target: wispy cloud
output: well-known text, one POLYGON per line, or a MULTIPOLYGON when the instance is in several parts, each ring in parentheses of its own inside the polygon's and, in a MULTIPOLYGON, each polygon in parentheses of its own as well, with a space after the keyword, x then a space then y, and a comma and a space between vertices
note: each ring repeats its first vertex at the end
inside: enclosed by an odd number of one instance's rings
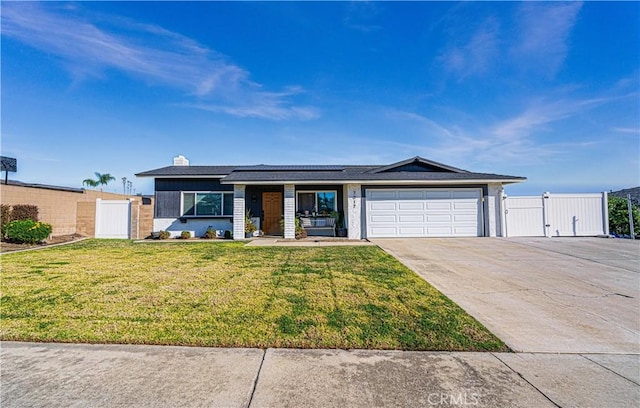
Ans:
POLYGON ((223 55, 202 45, 191 39, 158 26, 136 22, 119 16, 101 16, 83 17, 72 7, 59 7, 34 3, 3 3, 2 18, 2 35, 10 37, 55 56, 71 71, 76 82, 88 77, 103 78, 108 70, 118 70, 151 84, 171 87, 185 92, 194 98, 194 106, 218 106, 217 111, 237 116, 276 119, 309 119, 317 117, 318 113, 310 114, 313 108, 296 106, 291 100, 294 94, 289 90, 268 92, 263 90, 260 84, 251 81, 249 72, 231 61, 223 55), (254 103, 250 105, 237 102, 250 100, 254 103))
POLYGON ((532 102, 530 107, 520 114, 514 117, 502 121, 492 127, 492 134, 497 137, 503 140, 508 140, 521 139, 529 136, 531 132, 544 126, 550 123, 559 121, 565 119, 616 99, 617 98, 598 98, 575 100, 565 100, 549 101, 542 99, 532 102))
POLYGON ((640 135, 640 128, 631 128, 619 127, 615 127, 611 129, 611 130, 618 133, 632 134, 636 135, 640 135))
POLYGON ((298 119, 309 120, 318 118, 321 115, 319 109, 311 106, 295 106, 291 105, 288 99, 304 92, 302 89, 297 87, 293 87, 281 92, 240 92, 237 96, 243 95, 233 104, 199 103, 187 105, 196 108, 213 112, 221 112, 240 117, 251 117, 282 120, 293 119, 298 119))
POLYGON ((464 79, 470 76, 484 74, 491 66, 498 54, 498 40, 499 26, 496 20, 488 17, 464 44, 451 46, 440 55, 439 59, 447 71, 451 72, 457 75, 459 79, 464 79))
POLYGON ((535 73, 553 77, 563 65, 570 46, 570 35, 582 6, 580 2, 559 3, 551 2, 525 2, 518 6, 513 19, 499 19, 493 15, 485 16, 475 14, 479 11, 466 5, 454 7, 446 19, 446 27, 443 34, 449 37, 449 44, 440 54, 437 60, 448 73, 452 74, 459 80, 485 76, 489 73, 495 74, 504 69, 513 69, 528 74, 535 73))
MULTIPOLYGON (((400 148, 423 153, 437 160, 454 164, 464 168, 468 163, 484 167, 508 161, 522 165, 551 160, 561 157, 564 153, 577 149, 589 148, 600 142, 595 138, 576 141, 560 138, 548 139, 542 136, 555 129, 555 122, 571 119, 586 114, 592 109, 619 99, 614 97, 602 98, 565 100, 550 102, 540 98, 531 101, 527 109, 510 117, 495 120, 491 122, 477 121, 462 126, 458 123, 453 124, 431 118, 411 112, 392 111, 386 116, 402 122, 402 126, 419 126, 415 134, 422 135, 409 143, 388 142, 400 148)), ((619 129, 624 132, 629 129, 619 129)))
POLYGON ((560 69, 566 57, 568 51, 570 34, 582 6, 582 2, 555 3, 527 2, 522 4, 518 12, 517 18, 519 25, 518 29, 519 33, 511 50, 514 59, 520 63, 520 67, 529 71, 536 70, 545 72, 552 76, 560 69))
POLYGON ((348 3, 347 13, 343 21, 347 27, 365 33, 367 33, 379 30, 381 26, 373 22, 377 17, 379 13, 379 5, 371 2, 363 1, 359 1, 355 2, 348 3))

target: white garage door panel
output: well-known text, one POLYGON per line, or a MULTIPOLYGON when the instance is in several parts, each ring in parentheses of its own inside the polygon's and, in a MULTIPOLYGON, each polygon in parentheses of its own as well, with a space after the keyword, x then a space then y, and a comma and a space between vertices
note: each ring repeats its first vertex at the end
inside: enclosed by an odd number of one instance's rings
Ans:
POLYGON ((372 238, 379 237, 480 236, 482 232, 481 225, 481 200, 482 194, 481 189, 366 189, 366 210, 367 236, 372 238))
POLYGON ((465 191, 452 191, 452 198, 463 198, 474 199, 478 198, 479 191, 478 193, 477 189, 476 191, 471 190, 467 190, 465 191))
POLYGON ((404 202, 400 201, 399 203, 398 201, 398 209, 401 211, 412 211, 416 210, 421 211, 424 209, 424 203, 422 202, 416 202, 412 201, 404 202))
POLYGON ((402 236, 420 236, 424 234, 424 229, 419 227, 401 227, 397 230, 399 230, 399 234, 402 236))
POLYGON ((453 232, 452 228, 448 227, 430 227, 425 230, 428 232, 424 235, 429 236, 451 236, 453 232))
MULTIPOLYGON (((428 210, 441 211, 450 211, 451 209, 452 203, 445 201, 440 202, 438 201, 426 201, 425 203, 428 210)), ((434 199, 430 199, 428 200, 432 200, 434 199)))
POLYGON ((477 222, 477 215, 475 214, 455 214, 454 213, 453 218, 454 223, 459 223, 472 224, 476 222, 477 222))
POLYGON ((451 191, 444 190, 442 191, 425 191, 425 198, 427 199, 436 198, 451 198, 451 191))
POLYGON ((473 227, 454 227, 453 235, 457 236, 477 236, 477 228, 473 227))
POLYGON ((456 210, 467 210, 471 212, 475 212, 477 209, 477 204, 476 200, 466 199, 456 199, 457 201, 453 203, 453 208, 456 210))
POLYGON ((371 229, 371 234, 375 236, 376 237, 394 237, 398 236, 397 228, 393 227, 376 227, 371 229))
POLYGON ((379 215, 372 215, 371 219, 373 223, 377 224, 381 224, 388 223, 393 225, 397 222, 397 218, 395 214, 383 215, 385 214, 381 214, 379 215))
POLYGON ((406 215, 400 214, 398 218, 398 222, 401 223, 416 223, 423 224, 425 220, 425 216, 421 214, 406 215))
POLYGON ((388 200, 397 198, 396 196, 396 192, 394 191, 387 191, 379 190, 377 191, 372 191, 371 196, 370 198, 376 200, 388 200))
POLYGON ((394 202, 384 201, 380 202, 373 202, 372 205, 372 209, 378 211, 396 211, 396 205, 398 205, 394 202))
POLYGON ((424 199, 424 191, 420 190, 415 190, 417 191, 398 191, 396 196, 395 198, 406 200, 420 200, 424 199))
POLYGON ((451 222, 451 215, 447 214, 443 214, 441 215, 427 215, 427 222, 430 223, 443 223, 450 224, 451 222))

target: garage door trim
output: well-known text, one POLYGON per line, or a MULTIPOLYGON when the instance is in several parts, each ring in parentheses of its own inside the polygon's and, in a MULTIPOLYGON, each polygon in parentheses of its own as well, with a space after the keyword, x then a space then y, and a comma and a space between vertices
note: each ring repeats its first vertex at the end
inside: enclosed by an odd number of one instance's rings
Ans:
POLYGON ((366 226, 367 238, 406 237, 473 237, 482 236, 484 232, 483 195, 483 188, 366 188, 365 192, 366 202, 364 215, 366 226))

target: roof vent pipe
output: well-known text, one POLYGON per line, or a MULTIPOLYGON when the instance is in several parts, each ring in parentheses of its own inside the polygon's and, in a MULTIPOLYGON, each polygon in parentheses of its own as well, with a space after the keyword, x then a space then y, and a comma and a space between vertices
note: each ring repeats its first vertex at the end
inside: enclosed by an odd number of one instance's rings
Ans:
POLYGON ((173 165, 176 166, 189 166, 189 160, 185 157, 183 155, 179 155, 173 158, 173 165))

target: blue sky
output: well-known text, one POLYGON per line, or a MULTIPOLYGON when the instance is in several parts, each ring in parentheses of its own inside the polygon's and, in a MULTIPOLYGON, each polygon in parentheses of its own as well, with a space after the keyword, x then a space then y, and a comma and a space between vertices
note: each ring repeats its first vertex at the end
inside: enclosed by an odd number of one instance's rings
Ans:
POLYGON ((136 193, 153 193, 150 180, 134 178, 135 173, 171 164, 172 156, 183 154, 195 165, 242 164, 390 164, 416 155, 472 171, 525 176, 528 182, 506 188, 511 195, 614 190, 640 185, 640 3, 587 3, 319 2, 190 2, 80 2, 26 3, 2 2, 2 134, 2 155, 18 158, 18 172, 9 176, 20 181, 78 187, 96 171, 118 177, 105 191, 122 191, 121 177, 132 179, 136 193))

